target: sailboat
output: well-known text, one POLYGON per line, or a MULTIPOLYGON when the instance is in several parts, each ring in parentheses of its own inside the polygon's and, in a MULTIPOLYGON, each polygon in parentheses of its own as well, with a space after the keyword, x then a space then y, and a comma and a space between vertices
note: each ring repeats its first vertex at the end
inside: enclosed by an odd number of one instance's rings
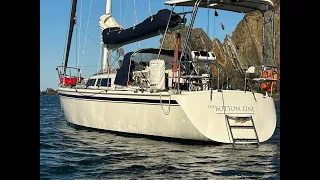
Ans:
MULTIPOLYGON (((80 68, 68 67, 68 59, 76 11, 77 0, 73 0, 71 13, 67 48, 64 65, 57 67, 59 79, 58 91, 63 112, 68 123, 73 125, 116 132, 186 140, 191 140, 232 144, 259 144, 268 140, 274 133, 277 118, 273 96, 277 81, 277 68, 275 64, 275 44, 274 14, 273 3, 269 0, 171 0, 164 3, 172 9, 162 9, 139 24, 127 29, 123 28, 113 17, 111 12, 112 0, 106 0, 106 13, 100 17, 101 39, 103 46, 102 67, 100 71, 87 78, 82 78, 80 68), (210 70, 210 66, 203 66, 203 64, 213 65, 224 71, 223 67, 218 63, 216 55, 212 52, 204 50, 192 50, 187 54, 187 46, 199 7, 243 13, 258 11, 265 15, 269 13, 271 21, 267 22, 272 24, 272 46, 264 44, 268 43, 263 40, 264 48, 272 48, 273 55, 269 64, 262 67, 260 77, 250 79, 248 75, 253 73, 258 69, 254 66, 247 67, 243 79, 243 89, 232 89, 223 76, 227 76, 227 72, 214 75, 210 70), (182 50, 178 50, 181 36, 176 34, 175 50, 163 49, 163 39, 159 48, 145 48, 125 54, 119 69, 110 69, 110 51, 119 50, 122 46, 160 35, 165 39, 167 32, 187 27, 186 36, 182 45, 182 50), (174 11, 176 6, 192 7, 191 18, 188 25, 184 13, 178 13, 174 11), (247 88, 252 83, 258 84, 259 89, 247 88), (201 71, 199 67, 207 67, 206 71, 201 71), (75 75, 70 75, 70 71, 75 71, 75 75)), ((264 37, 270 34, 264 33, 264 37)))

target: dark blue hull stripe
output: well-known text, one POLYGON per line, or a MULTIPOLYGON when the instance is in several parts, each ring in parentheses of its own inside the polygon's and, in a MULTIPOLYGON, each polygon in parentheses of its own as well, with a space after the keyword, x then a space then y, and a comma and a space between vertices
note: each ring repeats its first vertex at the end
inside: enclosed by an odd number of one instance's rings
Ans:
MULTIPOLYGON (((82 96, 74 95, 59 93, 60 96, 72 98, 79 99, 96 100, 114 101, 121 102, 128 102, 141 103, 145 103, 160 104, 160 96, 158 100, 154 99, 146 99, 128 98, 121 98, 107 97, 89 96, 82 96)), ((178 105, 178 103, 176 100, 172 100, 171 99, 170 104, 174 105, 178 105)), ((162 100, 162 103, 165 104, 169 104, 169 100, 162 100)))

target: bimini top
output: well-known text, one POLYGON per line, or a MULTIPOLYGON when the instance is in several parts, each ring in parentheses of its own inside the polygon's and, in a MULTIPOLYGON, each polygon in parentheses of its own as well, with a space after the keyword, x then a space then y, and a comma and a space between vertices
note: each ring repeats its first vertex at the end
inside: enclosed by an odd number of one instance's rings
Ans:
MULTIPOLYGON (((274 5, 271 1, 272 0, 209 0, 209 6, 210 8, 223 10, 236 12, 241 13, 246 13, 257 10, 264 11, 268 11, 266 10, 271 9, 275 6, 274 5)), ((193 7, 195 5, 196 1, 197 0, 171 0, 165 2, 166 5, 170 5, 183 6, 189 6, 193 7)), ((200 4, 199 3, 199 7, 207 8, 208 4, 207 0, 202 0, 200 4)))

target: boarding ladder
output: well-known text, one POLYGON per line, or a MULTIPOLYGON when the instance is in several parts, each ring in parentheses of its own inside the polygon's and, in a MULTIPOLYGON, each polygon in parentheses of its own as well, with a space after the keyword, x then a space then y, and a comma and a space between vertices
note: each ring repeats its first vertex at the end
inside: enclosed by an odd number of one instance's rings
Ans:
POLYGON ((259 138, 257 134, 257 133, 252 116, 235 116, 225 115, 226 120, 227 122, 231 137, 233 145, 247 142, 252 143, 257 143, 259 146, 260 144, 259 138), (248 137, 244 137, 238 138, 233 135, 235 135, 233 131, 235 129, 242 131, 248 131, 245 133, 247 134, 251 132, 247 132, 249 131, 253 131, 254 133, 254 137, 256 138, 248 137), (243 124, 246 123, 245 125, 234 125, 237 124, 240 122, 243 124), (230 123, 231 120, 235 122, 234 123, 233 122, 231 126, 230 123), (249 122, 250 121, 249 125, 245 122, 249 122))

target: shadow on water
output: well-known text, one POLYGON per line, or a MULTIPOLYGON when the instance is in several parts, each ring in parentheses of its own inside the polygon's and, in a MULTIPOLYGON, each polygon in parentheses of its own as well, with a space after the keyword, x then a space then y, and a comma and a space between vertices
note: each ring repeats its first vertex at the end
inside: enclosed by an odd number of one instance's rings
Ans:
POLYGON ((101 133, 106 133, 113 134, 119 136, 133 138, 143 138, 151 140, 159 141, 176 143, 180 144, 189 145, 216 145, 214 146, 222 145, 221 143, 209 141, 206 142, 197 140, 190 140, 175 138, 162 137, 150 135, 145 135, 129 133, 113 131, 109 130, 104 130, 93 128, 86 127, 77 125, 67 122, 68 125, 78 130, 84 130, 89 132, 93 131, 101 133))
POLYGON ((61 117, 59 102, 58 97, 44 97, 40 102, 40 178, 59 179, 189 179, 280 179, 280 128, 276 128, 274 136, 268 141, 259 146, 253 145, 241 145, 234 147, 232 145, 218 144, 210 144, 199 142, 178 141, 174 139, 147 137, 142 137, 130 134, 107 133, 104 131, 97 131, 80 127, 73 127, 68 125, 64 117, 61 117))

